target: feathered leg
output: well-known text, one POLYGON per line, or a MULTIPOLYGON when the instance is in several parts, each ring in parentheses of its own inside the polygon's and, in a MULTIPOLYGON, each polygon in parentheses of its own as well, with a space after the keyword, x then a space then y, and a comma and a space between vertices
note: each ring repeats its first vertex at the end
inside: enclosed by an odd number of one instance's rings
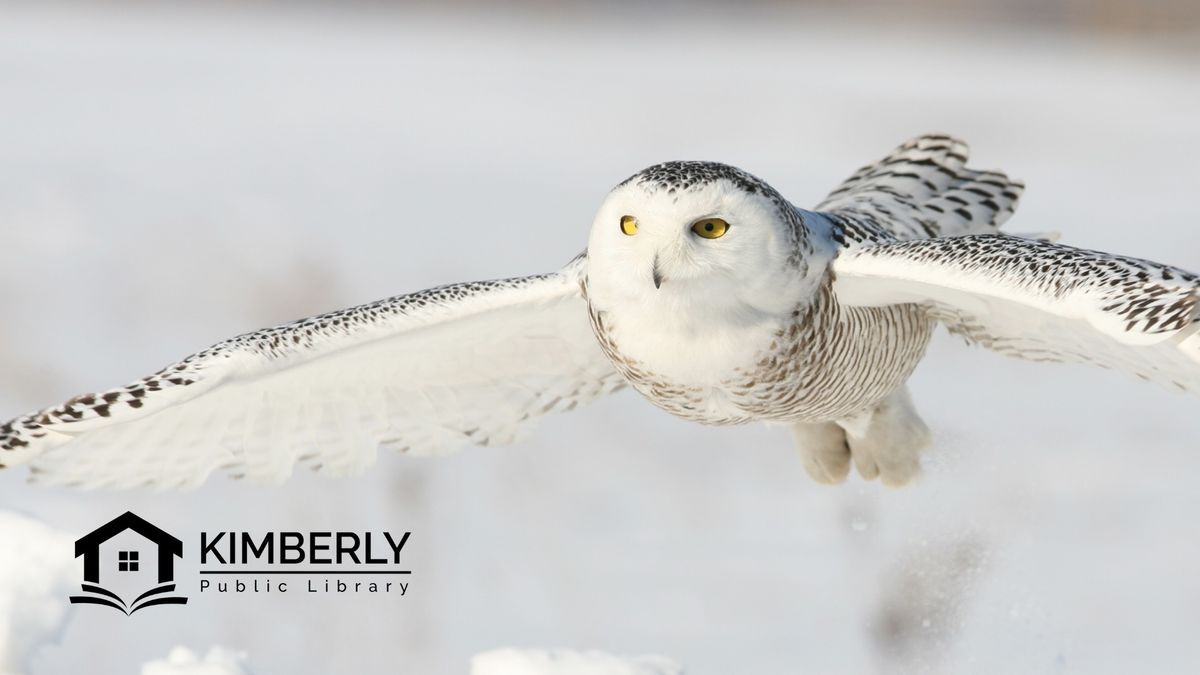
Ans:
POLYGON ((793 436, 802 456, 805 467, 811 477, 819 483, 828 484, 841 483, 847 478, 850 466, 851 454, 845 431, 835 422, 813 424, 797 423, 792 425, 793 436))
POLYGON ((873 409, 852 419, 842 420, 837 423, 845 432, 851 456, 858 472, 865 479, 870 480, 879 477, 884 484, 893 487, 903 486, 913 480, 920 472, 920 452, 930 445, 930 431, 914 408, 906 386, 895 392, 873 409))

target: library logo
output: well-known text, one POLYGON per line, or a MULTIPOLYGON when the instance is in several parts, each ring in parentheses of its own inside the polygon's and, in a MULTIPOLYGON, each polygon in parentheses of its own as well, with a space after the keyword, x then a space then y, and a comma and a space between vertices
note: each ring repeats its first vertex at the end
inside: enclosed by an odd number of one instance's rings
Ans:
MULTIPOLYGON (((287 594, 293 597, 362 595, 404 597, 409 589, 411 571, 402 566, 402 554, 412 532, 372 531, 301 531, 289 530, 258 532, 229 530, 197 532, 198 544, 190 548, 199 566, 181 585, 191 584, 192 597, 225 597, 249 594, 287 594)), ((183 541, 133 513, 126 512, 75 541, 75 556, 84 558, 83 593, 70 596, 70 603, 109 606, 127 615, 149 606, 188 604, 188 597, 177 591, 176 566, 183 558, 183 541)))
POLYGON ((128 511, 75 541, 75 556, 84 558, 84 580, 81 586, 84 594, 71 596, 70 602, 76 604, 93 604, 109 606, 129 615, 143 608, 160 605, 184 605, 189 599, 175 593, 174 570, 175 558, 182 558, 183 545, 181 540, 134 514, 128 511))

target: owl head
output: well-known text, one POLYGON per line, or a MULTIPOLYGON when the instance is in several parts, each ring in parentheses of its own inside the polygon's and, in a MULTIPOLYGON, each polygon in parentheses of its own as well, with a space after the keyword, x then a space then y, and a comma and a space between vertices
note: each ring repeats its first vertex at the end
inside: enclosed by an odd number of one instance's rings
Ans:
POLYGON ((592 225, 588 248, 589 296, 603 301, 648 303, 652 305, 703 302, 712 306, 749 307, 769 311, 789 311, 805 292, 812 293, 801 283, 808 275, 812 247, 804 216, 767 183, 733 166, 710 162, 672 162, 654 165, 630 177, 611 191, 600 208, 592 225))

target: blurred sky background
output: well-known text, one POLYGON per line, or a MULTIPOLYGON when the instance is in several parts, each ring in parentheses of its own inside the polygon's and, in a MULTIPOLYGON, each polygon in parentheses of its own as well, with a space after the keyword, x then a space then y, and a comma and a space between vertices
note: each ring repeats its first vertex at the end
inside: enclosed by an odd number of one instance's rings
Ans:
MULTIPOLYGON (((1064 242, 1200 269, 1200 4, 1193 2, 916 2, 867 3, 428 3, 0 3, 0 419, 132 379, 222 338, 270 324, 441 283, 555 270, 583 248, 593 212, 609 188, 645 165, 670 159, 710 159, 736 164, 766 179, 801 206, 812 205, 855 169, 922 131, 949 131, 970 141, 976 168, 1000 167, 1029 184, 1011 232, 1063 231, 1064 242)), ((0 474, 0 505, 79 534, 128 509, 193 541, 197 530, 412 529, 408 597, 192 596, 191 605, 122 617, 85 607, 30 666, 35 674, 128 673, 179 643, 200 651, 215 643, 248 651, 258 673, 464 673, 470 654, 501 646, 555 646, 670 655, 695 675, 829 673, 1186 673, 1200 660, 1199 402, 1105 371, 1011 361, 941 335, 913 379, 914 400, 936 434, 922 483, 897 492, 856 478, 836 489, 810 482, 784 428, 710 429, 672 419, 628 392, 550 420, 527 443, 430 460, 386 456, 365 476, 335 480, 304 474, 276 489, 217 478, 192 494, 87 493, 26 487, 22 470, 0 474)))

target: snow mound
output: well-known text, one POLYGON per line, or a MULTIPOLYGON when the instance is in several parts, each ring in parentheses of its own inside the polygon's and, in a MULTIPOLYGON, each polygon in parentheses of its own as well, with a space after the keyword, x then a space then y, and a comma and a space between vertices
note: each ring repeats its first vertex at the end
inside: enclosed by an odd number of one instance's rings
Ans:
POLYGON ((73 555, 74 538, 23 515, 0 511, 0 582, 0 674, 26 672, 30 655, 38 646, 55 638, 66 623, 69 595, 77 586, 81 577, 73 555))
POLYGON ((141 675, 249 675, 249 671, 244 667, 245 654, 217 646, 211 647, 202 659, 194 652, 184 646, 175 646, 169 653, 165 660, 157 660, 144 664, 141 670, 141 675))
POLYGON ((650 655, 630 658, 620 657, 597 651, 580 652, 568 650, 551 650, 500 648, 476 655, 471 662, 471 675, 683 675, 683 668, 666 657, 650 655))

